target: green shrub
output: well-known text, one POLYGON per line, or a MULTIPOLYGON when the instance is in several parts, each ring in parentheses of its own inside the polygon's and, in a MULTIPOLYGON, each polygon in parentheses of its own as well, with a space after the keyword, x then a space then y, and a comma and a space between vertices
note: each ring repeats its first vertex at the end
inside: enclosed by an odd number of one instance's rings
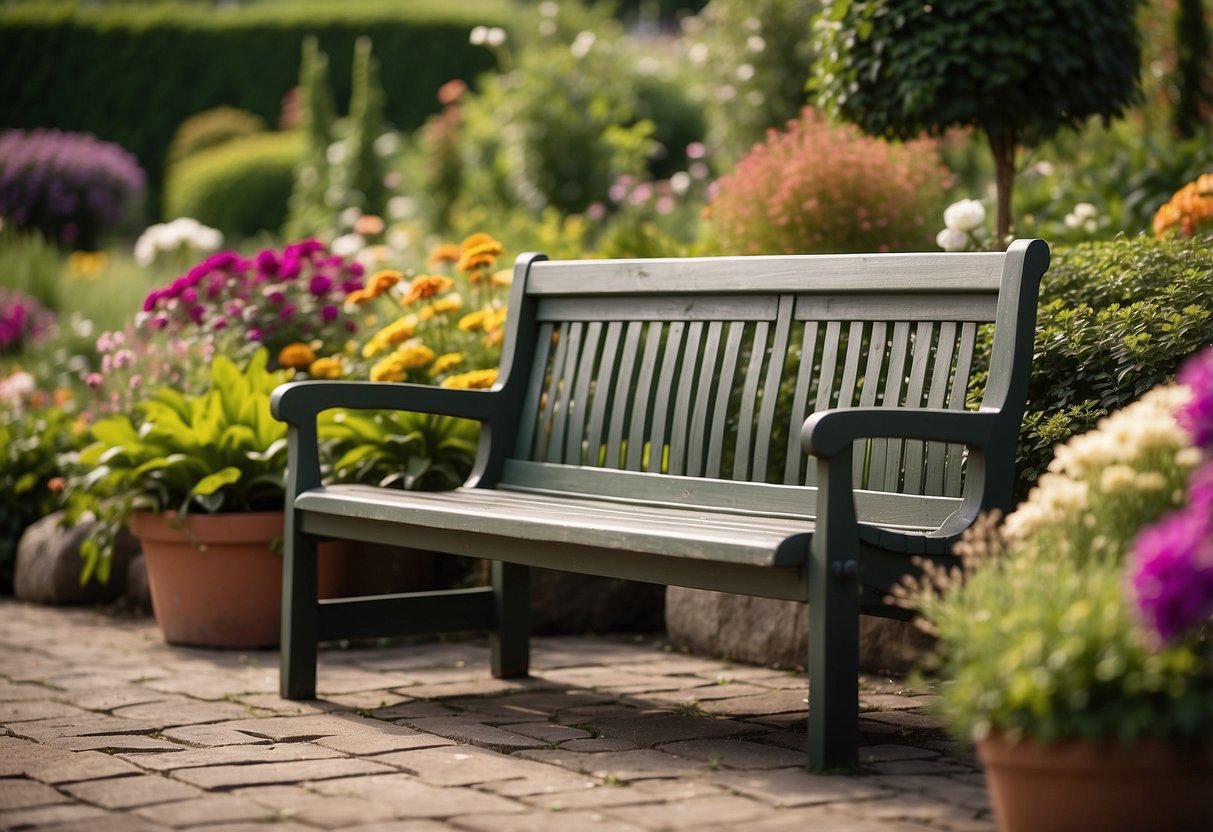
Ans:
MULTIPOLYGON (((1122 236, 1114 240, 1056 248, 1042 285, 1034 360, 1029 388, 1028 410, 1020 436, 1017 462, 1021 491, 1035 481, 1051 460, 1054 445, 1091 428, 1100 417, 1139 398, 1149 388, 1172 377, 1184 357, 1213 342, 1213 322, 1208 299, 1213 296, 1213 243, 1208 238, 1179 241, 1157 241, 1151 238, 1122 236)), ((984 385, 984 378, 975 378, 976 385, 984 385)))
POLYGON ((174 134, 168 153, 168 166, 171 167, 197 152, 218 146, 231 140, 266 131, 267 127, 265 120, 256 114, 235 108, 224 106, 204 111, 184 120, 174 134))
POLYGON ((503 0, 409 0, 352 0, 340 3, 250 3, 214 8, 213 4, 80 4, 73 2, 0 4, 0 52, 6 64, 22 71, 0 73, 0 111, 7 126, 56 127, 91 132, 133 151, 148 174, 154 197, 163 181, 165 156, 174 130, 188 116, 223 104, 247 110, 275 125, 285 96, 298 79, 300 44, 306 34, 314 34, 332 61, 334 86, 341 110, 348 106, 354 40, 372 34, 382 67, 388 119, 401 129, 413 129, 438 108, 434 91, 451 78, 469 79, 493 65, 489 54, 468 43, 468 33, 475 24, 506 25, 511 9, 503 0))
POLYGON ((295 167, 304 152, 303 136, 293 132, 275 133, 271 132, 234 140, 218 147, 195 154, 174 168, 166 184, 165 213, 170 217, 188 216, 221 231, 229 238, 247 237, 262 231, 277 231, 285 223, 295 167))
POLYGON ((734 171, 718 180, 718 192, 708 209, 722 249, 727 253, 756 254, 928 250, 934 248, 935 218, 941 214, 946 176, 933 142, 925 140, 896 144, 865 136, 852 126, 833 126, 807 108, 800 119, 789 122, 786 132, 772 134, 740 161, 734 171))

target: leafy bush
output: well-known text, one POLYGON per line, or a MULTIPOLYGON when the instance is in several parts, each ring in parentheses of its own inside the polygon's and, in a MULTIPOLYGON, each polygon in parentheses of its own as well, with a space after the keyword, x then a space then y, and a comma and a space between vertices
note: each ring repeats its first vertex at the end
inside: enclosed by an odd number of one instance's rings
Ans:
POLYGON ((265 120, 254 113, 228 106, 223 106, 201 112, 184 120, 174 134, 168 152, 168 167, 172 166, 197 152, 218 146, 230 140, 264 132, 268 129, 265 120))
POLYGON ((0 228, 0 286, 20 290, 38 300, 42 305, 52 309, 59 309, 62 292, 59 279, 62 262, 61 253, 55 245, 37 232, 22 232, 10 227, 0 228))
POLYGON ((121 220, 143 189, 145 177, 134 157, 114 143, 101 141, 91 135, 36 129, 31 131, 11 130, 0 132, 0 216, 22 229, 35 229, 65 246, 86 250, 96 249, 101 235, 121 220))
POLYGON ((862 135, 854 126, 834 127, 808 108, 798 120, 790 121, 784 133, 770 132, 767 140, 739 162, 735 170, 718 181, 719 189, 710 206, 711 220, 725 252, 748 254, 932 250, 935 218, 942 208, 947 172, 941 165, 934 144, 927 139, 897 145, 862 135))
POLYGON ((361 411, 329 410, 321 414, 320 431, 326 438, 323 443, 326 481, 366 483, 409 490, 448 490, 462 484, 471 472, 476 453, 479 427, 477 423, 445 416, 401 411, 361 411))
POLYGON ((253 235, 261 231, 277 231, 285 223, 295 167, 303 155, 302 135, 292 133, 266 133, 233 140, 215 148, 200 152, 184 160, 171 171, 165 190, 165 213, 170 217, 188 216, 219 230, 227 237, 237 239, 253 235))
MULTIPOLYGON (((1048 466, 1054 445, 1091 428, 1102 415, 1131 403, 1156 384, 1171 378, 1183 358, 1213 340, 1213 319, 1207 299, 1213 296, 1213 244, 1207 239, 1160 241, 1141 236, 1056 248, 1042 286, 1027 415, 1020 436, 1017 462, 1021 486, 1031 485, 1048 466)), ((975 390, 984 384, 984 378, 975 377, 975 390)))

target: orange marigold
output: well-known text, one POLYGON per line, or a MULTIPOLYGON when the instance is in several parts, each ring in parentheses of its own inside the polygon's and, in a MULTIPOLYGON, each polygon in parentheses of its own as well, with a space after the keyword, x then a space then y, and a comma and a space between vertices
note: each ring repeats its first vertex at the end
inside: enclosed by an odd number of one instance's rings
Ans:
POLYGON ((308 369, 317 359, 315 352, 309 345, 299 342, 294 342, 283 347, 278 356, 278 364, 282 367, 297 369, 308 369))
POLYGON ((436 355, 435 351, 416 339, 401 346, 391 355, 397 361, 404 370, 416 369, 424 366, 432 361, 436 355))
POLYGON ((460 247, 452 243, 446 243, 438 246, 430 253, 428 260, 431 267, 436 267, 444 263, 454 263, 458 261, 460 257, 460 247))
POLYGON ((1156 237, 1160 239, 1173 232, 1185 238, 1189 238, 1199 231, 1207 229, 1213 219, 1213 174, 1206 173, 1184 186, 1172 196, 1168 202, 1159 208, 1154 218, 1153 226, 1156 237))
POLYGON ((411 282, 409 290, 402 302, 408 304, 428 299, 449 291, 455 283, 451 278, 440 275, 420 275, 411 282))
POLYGON ((440 315, 444 315, 459 311, 463 305, 463 298, 457 293, 453 293, 436 299, 419 310, 418 316, 421 320, 426 321, 440 315))
POLYGON ((416 316, 408 315, 389 324, 374 334, 361 351, 365 358, 373 357, 387 348, 404 342, 411 338, 415 335, 418 321, 416 316))
POLYGON ((463 355, 459 352, 451 352, 438 356, 434 361, 430 368, 429 373, 431 377, 435 377, 457 366, 463 362, 463 355))
POLYGON ((370 377, 372 381, 381 382, 401 382, 407 379, 406 369, 394 352, 373 365, 370 371, 370 377))
POLYGON ((377 298, 401 281, 404 277, 403 273, 397 270, 383 269, 372 275, 364 289, 353 292, 347 295, 347 300, 356 303, 369 299, 377 298))
POLYGON ((460 245, 460 256, 457 267, 461 271, 468 272, 481 267, 492 267, 504 250, 503 244, 489 235, 479 231, 465 239, 460 245))
POLYGON ((335 356, 317 358, 310 366, 308 370, 309 375, 315 378, 324 379, 337 379, 342 378, 344 372, 341 359, 335 356))

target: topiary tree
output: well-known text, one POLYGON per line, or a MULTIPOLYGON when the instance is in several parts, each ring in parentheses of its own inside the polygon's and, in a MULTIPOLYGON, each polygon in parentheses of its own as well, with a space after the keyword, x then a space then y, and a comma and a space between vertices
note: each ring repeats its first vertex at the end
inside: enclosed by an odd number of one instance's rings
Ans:
POLYGON ((1142 0, 953 0, 932 3, 922 0, 827 0, 813 25, 812 48, 819 58, 808 84, 820 105, 872 134, 892 138, 910 138, 925 132, 938 133, 953 126, 971 126, 985 133, 995 161, 998 240, 1005 240, 1010 230, 1010 209, 1017 150, 1052 136, 1063 126, 1077 126, 1092 115, 1111 121, 1137 99, 1141 49, 1135 14, 1142 0))
POLYGON ((299 99, 302 127, 306 140, 305 154, 295 171, 293 186, 289 199, 290 210, 284 233, 290 239, 296 239, 313 234, 328 224, 332 211, 325 200, 330 178, 328 148, 332 138, 335 110, 329 83, 329 67, 327 55, 320 50, 316 37, 308 37, 303 40, 299 88, 299 99))

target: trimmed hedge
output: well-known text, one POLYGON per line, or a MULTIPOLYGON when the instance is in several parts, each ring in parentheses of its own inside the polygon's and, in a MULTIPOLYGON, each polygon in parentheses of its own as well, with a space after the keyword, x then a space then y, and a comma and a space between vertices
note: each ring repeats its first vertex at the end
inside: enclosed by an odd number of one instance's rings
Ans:
POLYGON ((285 223, 295 167, 303 157, 305 145, 303 134, 296 132, 265 133, 234 139, 216 147, 200 151, 178 162, 169 172, 165 187, 165 217, 191 217, 222 232, 229 240, 252 236, 261 231, 277 232, 285 223))
POLYGON ((160 190, 169 143, 179 124, 189 116, 224 104, 250 111, 276 125, 284 94, 297 84, 303 36, 314 33, 328 56, 340 112, 344 112, 348 101, 354 40, 369 34, 381 64, 388 119, 400 129, 413 129, 439 108, 435 91, 452 77, 470 80, 494 65, 490 51, 468 43, 472 25, 505 25, 511 16, 504 0, 412 0, 352 0, 340 3, 262 3, 231 9, 166 3, 83 8, 60 2, 0 6, 0 52, 11 71, 0 74, 0 127, 51 127, 92 133, 134 152, 147 172, 153 192, 160 190))

